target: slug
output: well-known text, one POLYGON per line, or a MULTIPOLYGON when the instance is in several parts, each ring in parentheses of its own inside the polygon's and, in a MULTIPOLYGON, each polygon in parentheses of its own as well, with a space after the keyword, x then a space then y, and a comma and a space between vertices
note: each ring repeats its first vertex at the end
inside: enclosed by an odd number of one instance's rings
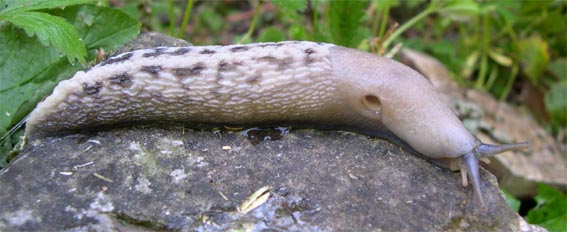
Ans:
POLYGON ((71 79, 60 82, 51 95, 37 105, 28 118, 25 134, 29 139, 89 128, 128 123, 159 122, 183 122, 232 125, 313 125, 325 128, 347 129, 393 141, 448 169, 461 171, 464 186, 471 180, 475 194, 484 209, 484 203, 480 189, 478 159, 505 151, 528 147, 527 143, 500 145, 484 145, 468 131, 428 80, 417 72, 401 63, 364 52, 331 44, 309 42, 288 41, 284 42, 221 46, 163 47, 133 51, 114 56, 84 72, 79 70, 71 79))

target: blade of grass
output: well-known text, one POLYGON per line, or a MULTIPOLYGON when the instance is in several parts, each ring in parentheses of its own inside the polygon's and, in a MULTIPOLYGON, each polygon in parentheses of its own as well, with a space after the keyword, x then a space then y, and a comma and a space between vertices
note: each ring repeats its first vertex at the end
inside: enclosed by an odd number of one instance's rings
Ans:
POLYGON ((184 34, 192 9, 193 3, 195 1, 191 0, 188 0, 187 3, 186 10, 185 8, 184 16, 179 32, 177 36, 178 38, 182 38, 184 34))
POLYGON ((516 78, 518 74, 519 69, 519 65, 516 63, 515 63, 511 70, 510 75, 508 79, 507 83, 499 98, 500 102, 501 101, 505 100, 511 91, 512 88, 515 82, 516 78))
POLYGON ((168 0, 168 11, 170 23, 169 28, 169 35, 174 36, 175 31, 174 33, 175 20, 174 9, 174 5, 173 0, 168 0))
POLYGON ((248 40, 251 36, 255 28, 256 23, 259 13, 260 8, 263 3, 263 0, 259 0, 255 8, 253 18, 248 30, 246 34, 240 39, 238 43, 243 43, 248 40))
POLYGON ((404 32, 427 16, 435 12, 436 12, 437 8, 435 4, 431 3, 428 7, 428 8, 405 23, 392 33, 388 39, 382 45, 385 51, 386 50, 395 39, 396 39, 404 32))

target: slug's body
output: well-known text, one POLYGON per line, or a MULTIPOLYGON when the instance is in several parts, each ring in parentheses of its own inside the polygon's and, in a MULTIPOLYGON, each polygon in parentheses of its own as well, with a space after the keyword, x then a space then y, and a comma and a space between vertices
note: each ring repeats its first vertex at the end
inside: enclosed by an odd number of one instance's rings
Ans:
POLYGON ((415 71, 395 61, 359 51, 330 44, 291 41, 276 43, 266 43, 245 45, 161 48, 139 50, 115 56, 85 72, 77 72, 74 77, 59 84, 51 95, 38 105, 27 120, 26 135, 32 138, 64 131, 70 131, 107 125, 137 122, 173 121, 199 123, 260 125, 265 124, 312 124, 326 127, 347 128, 405 143, 424 156, 445 167, 459 169, 471 177, 478 196, 482 201, 478 178, 478 158, 507 150, 526 146, 522 144, 495 146, 481 144, 465 128, 428 80, 415 71))

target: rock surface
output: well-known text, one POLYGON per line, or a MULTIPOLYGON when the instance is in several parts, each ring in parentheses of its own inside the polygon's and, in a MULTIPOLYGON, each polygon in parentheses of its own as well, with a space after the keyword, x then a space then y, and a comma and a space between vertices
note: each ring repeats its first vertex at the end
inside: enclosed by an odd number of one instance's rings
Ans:
POLYGON ((462 188, 459 173, 441 169, 424 160, 409 154, 399 147, 387 141, 349 132, 309 130, 293 130, 276 141, 265 141, 256 145, 237 133, 214 133, 172 126, 123 128, 30 141, 17 159, 0 172, 0 231, 26 230, 73 231, 177 230, 186 231, 217 231, 233 229, 257 231, 271 230, 282 231, 443 231, 528 231, 541 229, 530 225, 509 208, 497 186, 496 179, 487 171, 481 169, 481 183, 487 208, 484 212, 479 208, 471 187, 462 188), (237 209, 254 192, 264 186, 269 186, 270 197, 257 208, 247 213, 239 213, 237 209))
POLYGON ((120 129, 32 141, 19 158, 0 174, 0 203, 0 230, 115 230, 121 228, 171 229, 188 231, 199 230, 207 231, 250 228, 256 231, 267 229, 305 231, 366 231, 380 229, 388 231, 491 230, 518 231, 523 222, 521 218, 509 208, 497 186, 496 179, 486 171, 481 172, 483 191, 488 208, 486 212, 481 211, 471 189, 461 187, 460 174, 438 168, 428 162, 407 153, 390 142, 353 133, 336 131, 294 130, 277 141, 266 141, 255 146, 243 136, 232 133, 216 134, 180 128, 149 128, 120 129), (270 186, 271 196, 265 204, 247 214, 238 214, 236 209, 251 193, 264 186, 270 186))

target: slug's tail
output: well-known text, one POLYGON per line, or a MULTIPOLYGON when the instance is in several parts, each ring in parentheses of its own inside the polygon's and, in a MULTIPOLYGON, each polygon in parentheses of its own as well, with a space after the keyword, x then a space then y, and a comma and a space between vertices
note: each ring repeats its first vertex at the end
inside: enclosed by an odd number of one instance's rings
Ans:
MULTIPOLYGON (((461 159, 461 173, 468 176, 471 180, 476 197, 479 199, 480 203, 482 209, 485 210, 486 208, 482 195, 480 188, 479 165, 479 159, 490 156, 507 151, 528 148, 529 144, 526 142, 521 143, 499 145, 492 145, 481 143, 472 151, 464 155, 461 159)), ((464 176, 463 179, 463 185, 467 186, 467 178, 464 176)))

